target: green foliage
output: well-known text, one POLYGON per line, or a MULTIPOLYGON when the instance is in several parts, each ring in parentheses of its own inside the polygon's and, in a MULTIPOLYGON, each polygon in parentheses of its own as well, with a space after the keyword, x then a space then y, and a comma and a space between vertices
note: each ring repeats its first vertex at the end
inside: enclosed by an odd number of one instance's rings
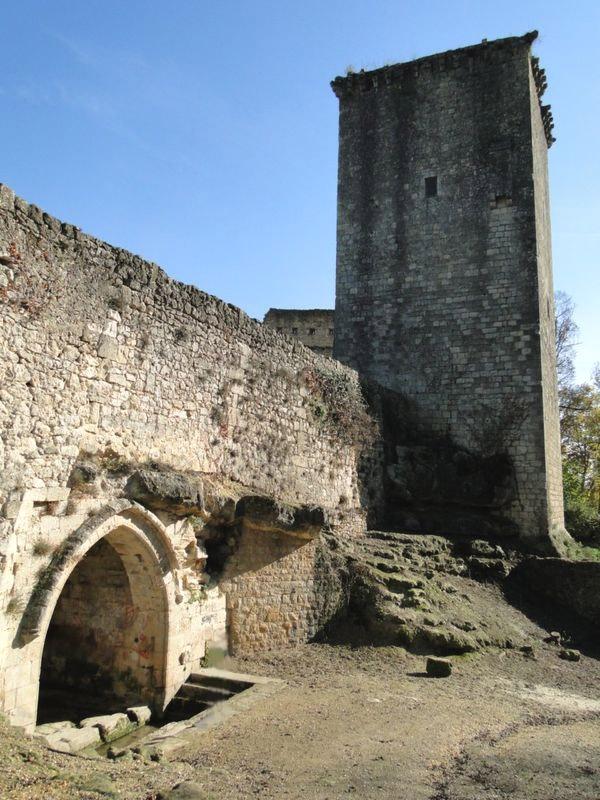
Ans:
POLYGON ((585 546, 576 541, 576 542, 566 544, 566 556, 573 560, 600 561, 600 547, 595 547, 585 546))
POLYGON ((188 591, 188 597, 187 602, 188 604, 199 603, 203 603, 206 599, 207 596, 206 587, 197 587, 199 588, 192 589, 188 591))
POLYGON ((310 393, 310 407, 314 420, 323 429, 338 437, 342 443, 357 446, 363 446, 371 444, 377 436, 377 425, 370 413, 360 387, 348 374, 320 368, 308 368, 303 373, 303 379, 310 393))
POLYGON ((583 500, 579 498, 575 499, 568 494, 568 487, 565 486, 565 521, 566 527, 573 537, 580 542, 600 547, 600 514, 583 500))
POLYGON ((579 542, 600 545, 600 367, 597 367, 590 383, 573 384, 574 369, 573 354, 578 327, 573 319, 574 305, 569 296, 559 292, 556 297, 556 341, 563 467, 563 480, 566 527, 579 542))
POLYGON ((563 387, 561 394, 562 416, 561 425, 563 464, 563 480, 567 528, 579 541, 593 541, 600 544, 600 390, 594 384, 582 384, 577 386, 563 387))
POLYGON ((46 540, 41 538, 36 540, 33 546, 33 554, 36 556, 46 556, 53 552, 53 546, 46 540))

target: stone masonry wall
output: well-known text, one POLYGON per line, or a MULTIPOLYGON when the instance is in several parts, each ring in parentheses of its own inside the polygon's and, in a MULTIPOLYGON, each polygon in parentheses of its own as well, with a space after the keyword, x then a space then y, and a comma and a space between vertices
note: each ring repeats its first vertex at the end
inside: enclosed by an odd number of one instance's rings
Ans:
POLYGON ((157 266, 91 237, 15 197, 8 188, 0 188, 0 599, 0 710, 29 729, 34 722, 41 657, 46 628, 62 582, 95 541, 104 536, 116 547, 131 581, 135 577, 136 605, 164 603, 164 644, 156 669, 164 674, 156 689, 155 702, 164 705, 204 655, 206 641, 225 645, 225 595, 205 572, 206 556, 198 542, 198 527, 187 518, 204 510, 166 509, 152 513, 122 495, 127 474, 152 463, 200 481, 209 476, 214 485, 243 487, 248 494, 267 497, 290 507, 321 507, 323 515, 342 534, 365 530, 365 485, 377 483, 378 459, 361 459, 359 442, 344 436, 315 394, 315 375, 325 374, 345 384, 357 399, 357 413, 364 413, 355 372, 250 319, 242 311, 198 290, 169 279, 157 266), (98 472, 92 483, 80 485, 88 463, 98 472))
POLYGON ((277 646, 309 640, 330 621, 342 604, 341 589, 338 574, 331 567, 331 555, 320 537, 305 538, 267 531, 244 524, 238 549, 227 565, 220 584, 227 597, 229 643, 233 653, 263 651, 268 643, 277 646))
MULTIPOLYGON (((129 656, 145 626, 140 626, 139 610, 135 609, 126 571, 116 551, 102 539, 73 570, 59 598, 46 639, 42 672, 47 686, 77 689, 82 681, 88 691, 121 693, 123 688, 118 686, 119 679, 131 666, 129 656)), ((152 662, 149 658, 148 670, 136 669, 135 677, 138 683, 152 685, 152 662)))
POLYGON ((557 384, 555 315, 552 261, 547 134, 538 99, 542 77, 536 60, 532 59, 529 65, 529 73, 535 217, 535 225, 537 248, 539 321, 543 407, 544 445, 548 517, 550 528, 560 531, 564 526, 564 516, 558 390, 557 384))
POLYGON ((549 112, 539 106, 540 81, 532 85, 530 48, 535 33, 522 37, 491 42, 335 80, 332 85, 340 101, 340 126, 335 357, 414 402, 418 424, 442 441, 448 438, 478 453, 507 452, 515 464, 518 498, 507 511, 530 546, 543 546, 550 532, 563 530, 555 384, 552 359, 550 235, 547 210, 546 141, 552 141, 549 112))
POLYGON ((323 360, 295 341, 253 321, 240 310, 198 290, 171 280, 157 267, 61 223, 15 197, 4 187, 0 196, 0 246, 4 260, 5 302, 2 308, 2 435, 0 491, 5 499, 14 487, 64 486, 79 452, 106 451, 133 462, 162 461, 179 470, 224 475, 279 499, 335 507, 340 495, 350 496, 357 508, 356 454, 353 448, 337 448, 334 436, 328 436, 311 417, 302 371, 315 365, 357 379, 336 362, 323 360))
POLYGON ((585 621, 589 626, 594 644, 597 640, 597 629, 600 622, 600 596, 598 590, 600 579, 600 563, 593 561, 573 561, 558 558, 526 559, 511 574, 511 582, 527 597, 535 602, 548 613, 553 612, 556 626, 562 616, 568 629, 576 620, 585 621))

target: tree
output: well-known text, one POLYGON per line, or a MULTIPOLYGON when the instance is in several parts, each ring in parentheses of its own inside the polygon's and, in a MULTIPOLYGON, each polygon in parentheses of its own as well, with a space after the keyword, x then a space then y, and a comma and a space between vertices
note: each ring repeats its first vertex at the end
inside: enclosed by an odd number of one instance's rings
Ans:
POLYGON ((579 329, 574 319, 575 304, 570 296, 564 292, 558 290, 555 295, 555 326, 557 373, 559 390, 572 384, 575 373, 574 364, 574 356, 577 343, 576 339, 579 329))
POLYGON ((574 357, 578 327, 574 320, 574 302, 565 292, 556 292, 556 344, 563 469, 563 479, 567 527, 577 537, 600 545, 600 363, 595 368, 590 383, 574 384, 574 357))
POLYGON ((570 492, 573 497, 590 505, 596 512, 600 514, 600 390, 592 384, 582 384, 569 389, 569 405, 563 415, 561 433, 564 465, 568 475, 570 492))

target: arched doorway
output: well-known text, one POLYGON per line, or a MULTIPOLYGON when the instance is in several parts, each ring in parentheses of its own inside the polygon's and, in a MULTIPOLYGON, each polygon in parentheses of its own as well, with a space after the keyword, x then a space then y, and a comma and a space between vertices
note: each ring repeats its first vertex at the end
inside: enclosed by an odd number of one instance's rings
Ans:
POLYGON ((118 527, 95 543, 71 572, 58 598, 45 639, 40 674, 40 689, 37 724, 66 718, 79 719, 91 715, 124 710, 127 706, 143 703, 156 707, 164 696, 167 613, 166 598, 158 566, 147 546, 126 527, 118 527))
POLYGON ((128 706, 143 703, 161 711, 165 698, 167 642, 168 634, 168 598, 161 564, 151 542, 141 535, 138 527, 123 519, 121 524, 98 538, 85 552, 68 574, 56 599, 43 644, 40 672, 37 724, 65 719, 81 719, 86 716, 122 711, 128 706))
POLYGON ((125 499, 111 501, 70 533, 55 550, 47 565, 39 571, 29 593, 4 671, 5 681, 17 686, 8 709, 9 719, 29 732, 33 731, 38 715, 39 684, 51 684, 69 694, 91 694, 104 686, 125 703, 132 697, 161 713, 186 677, 180 658, 187 633, 180 628, 176 609, 182 600, 177 554, 166 528, 152 512, 125 499), (117 620, 99 619, 111 605, 120 609, 117 620), (107 588, 112 580, 112 594, 107 588))

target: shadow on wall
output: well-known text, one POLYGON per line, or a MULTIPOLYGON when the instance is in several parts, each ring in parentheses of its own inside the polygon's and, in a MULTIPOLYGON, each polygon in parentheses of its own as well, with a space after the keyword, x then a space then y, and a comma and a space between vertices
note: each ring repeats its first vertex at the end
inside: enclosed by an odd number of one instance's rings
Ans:
POLYGON ((207 552, 206 572, 226 595, 229 645, 233 654, 256 652, 311 639, 343 604, 343 590, 339 569, 324 541, 330 523, 323 508, 285 505, 263 496, 244 495, 237 499, 220 495, 207 485, 200 491, 198 480, 156 469, 145 469, 137 472, 127 482, 129 496, 156 510, 169 507, 196 511, 197 517, 192 516, 196 537, 207 552))
POLYGON ((40 692, 38 708, 38 724, 64 719, 67 710, 69 718, 78 719, 110 710, 117 711, 139 702, 144 693, 141 681, 147 679, 154 683, 151 673, 156 639, 147 640, 142 611, 134 605, 127 572, 116 550, 106 540, 100 540, 73 570, 59 597, 45 640, 40 678, 40 692), (131 670, 132 658, 137 658, 139 666, 142 659, 147 665, 138 676, 131 670))
POLYGON ((505 593, 511 603, 520 608, 545 629, 560 632, 564 644, 574 643, 585 652, 596 657, 600 656, 600 643, 597 632, 600 621, 600 594, 597 589, 600 584, 600 562, 590 561, 572 561, 560 558, 542 558, 531 557, 523 560, 511 573, 505 585, 505 593))
POLYGON ((373 384, 369 388, 369 401, 374 413, 382 420, 383 456, 386 465, 381 500, 381 521, 384 527, 408 532, 493 538, 518 536, 518 527, 508 517, 508 509, 518 498, 518 487, 513 463, 500 439, 487 443, 478 453, 459 446, 450 437, 437 435, 423 423, 416 404, 398 393, 373 384))

